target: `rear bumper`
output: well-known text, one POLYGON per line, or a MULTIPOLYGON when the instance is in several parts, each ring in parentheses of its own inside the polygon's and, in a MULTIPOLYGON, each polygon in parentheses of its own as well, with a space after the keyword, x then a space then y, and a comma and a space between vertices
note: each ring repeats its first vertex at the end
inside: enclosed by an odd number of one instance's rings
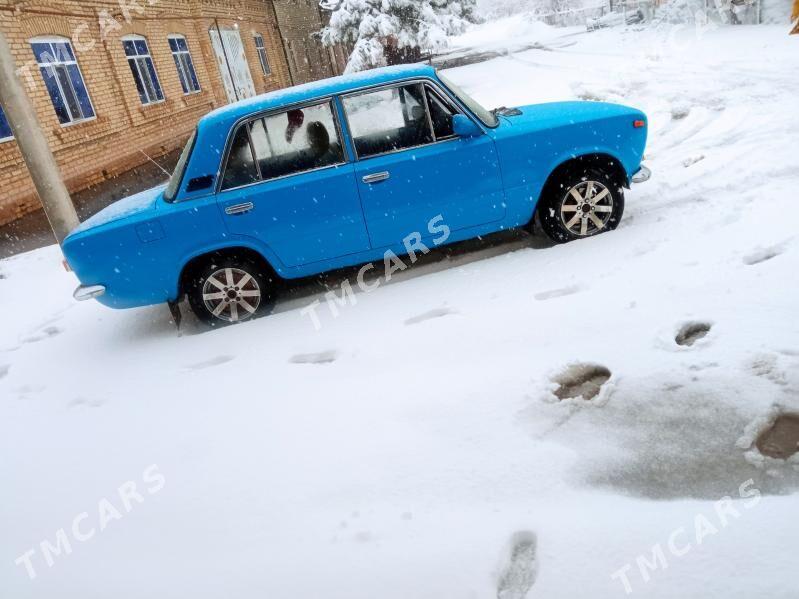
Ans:
POLYGON ((73 296, 75 300, 80 301, 96 298, 103 295, 107 289, 102 285, 91 285, 87 286, 81 285, 74 291, 73 296))
POLYGON ((641 165, 639 169, 631 178, 631 183, 641 183, 647 181, 651 175, 651 171, 647 166, 641 165))

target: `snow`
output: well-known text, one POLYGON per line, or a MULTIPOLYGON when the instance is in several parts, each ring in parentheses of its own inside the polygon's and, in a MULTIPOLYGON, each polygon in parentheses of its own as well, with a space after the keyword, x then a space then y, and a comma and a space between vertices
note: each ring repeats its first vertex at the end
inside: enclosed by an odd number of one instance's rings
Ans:
MULTIPOLYGON (((653 179, 628 192, 625 218, 616 232, 561 247, 513 233, 427 259, 332 315, 321 305, 319 332, 300 309, 321 296, 308 285, 268 318, 207 332, 190 319, 182 336, 176 335, 165 306, 123 312, 71 300, 75 277, 61 270, 59 250, 52 246, 0 262, 0 466, 5 494, 0 516, 0 573, 6 597, 211 597, 230 596, 368 598, 531 597, 626 597, 621 568, 636 597, 796 597, 797 515, 798 461, 762 457, 751 443, 780 411, 799 411, 799 323, 796 318, 799 240, 793 215, 797 198, 799 141, 787 117, 797 112, 799 39, 787 37, 786 25, 704 30, 564 32, 539 48, 447 72, 488 106, 583 98, 622 101, 648 112, 651 130, 647 156, 653 179), (556 384, 582 364, 602 366, 611 373, 594 399, 555 399, 556 384), (40 543, 55 544, 61 528, 72 547, 47 566, 40 543), (684 325, 708 324, 708 333, 687 346, 674 342, 684 325), (31 548, 35 580, 13 562, 31 548), (133 480, 141 498, 123 502, 118 488, 133 480), (648 568, 660 549, 669 567, 648 568)), ((535 31, 514 45, 539 42, 535 31)))
POLYGON ((453 52, 463 48, 473 48, 478 47, 482 50, 497 46, 502 46, 512 43, 522 44, 527 43, 531 40, 536 41, 547 39, 562 37, 564 33, 563 29, 551 27, 540 21, 534 20, 527 15, 521 14, 489 21, 480 26, 471 28, 462 34, 450 38, 450 47, 453 52))

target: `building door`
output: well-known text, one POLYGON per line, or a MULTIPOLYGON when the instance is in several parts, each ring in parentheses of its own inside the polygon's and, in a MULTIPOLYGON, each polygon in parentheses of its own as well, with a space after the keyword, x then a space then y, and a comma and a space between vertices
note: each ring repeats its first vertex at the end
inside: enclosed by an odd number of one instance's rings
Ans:
POLYGON ((238 30, 223 28, 219 30, 215 27, 209 31, 217 62, 229 102, 234 102, 238 100, 254 96, 256 94, 254 85, 245 55, 244 46, 238 30))

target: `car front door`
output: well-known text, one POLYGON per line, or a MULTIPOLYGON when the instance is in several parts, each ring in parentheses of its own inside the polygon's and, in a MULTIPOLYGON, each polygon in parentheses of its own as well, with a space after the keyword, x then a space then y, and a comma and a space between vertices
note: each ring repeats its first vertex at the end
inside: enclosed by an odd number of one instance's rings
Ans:
POLYGON ((489 135, 482 135, 466 139, 453 135, 451 115, 459 110, 429 83, 415 82, 348 95, 342 98, 350 134, 358 159, 355 170, 372 247, 394 246, 412 233, 418 232, 429 238, 428 223, 440 216, 452 231, 501 220, 505 216, 504 194, 495 145, 489 135))
POLYGON ((370 247, 352 163, 347 163, 332 104, 329 100, 311 105, 284 111, 253 119, 240 125, 234 134, 228 153, 218 199, 228 229, 231 233, 255 238, 266 244, 286 267, 296 267, 366 250, 370 247))

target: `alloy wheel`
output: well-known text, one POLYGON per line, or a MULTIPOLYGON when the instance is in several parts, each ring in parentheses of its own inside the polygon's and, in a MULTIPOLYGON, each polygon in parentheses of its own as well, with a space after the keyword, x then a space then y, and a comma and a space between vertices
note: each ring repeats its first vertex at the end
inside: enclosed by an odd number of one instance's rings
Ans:
POLYGON ((261 301, 261 290, 255 278, 250 274, 238 268, 226 267, 216 271, 205 280, 202 291, 202 298, 206 308, 214 317, 229 322, 237 322, 248 319, 256 312, 261 301))
POLYGON ((589 180, 580 182, 567 191, 561 203, 560 216, 564 225, 574 236, 588 236, 599 232, 606 228, 613 211, 613 197, 608 188, 598 181, 589 180))

